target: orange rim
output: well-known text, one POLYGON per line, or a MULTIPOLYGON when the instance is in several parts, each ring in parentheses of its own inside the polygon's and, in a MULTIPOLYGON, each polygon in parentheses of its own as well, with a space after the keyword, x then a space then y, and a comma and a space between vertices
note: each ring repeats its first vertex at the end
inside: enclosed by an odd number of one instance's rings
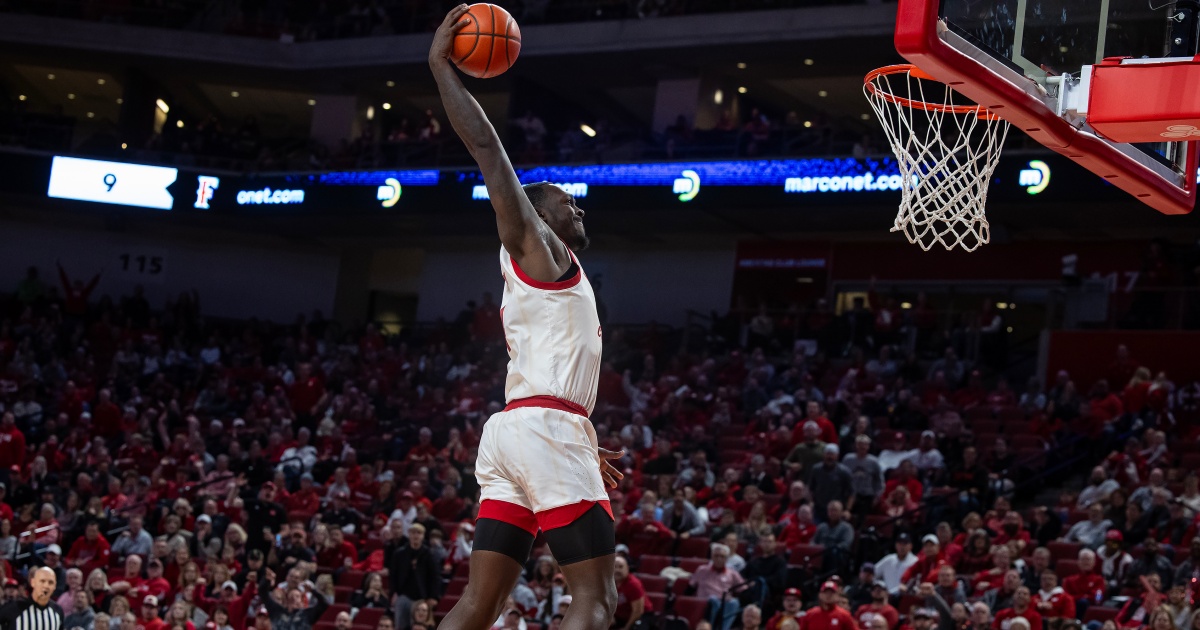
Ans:
POLYGON ((891 103, 915 109, 956 114, 972 114, 987 120, 997 120, 1001 118, 982 105, 951 105, 926 102, 903 97, 883 90, 875 81, 879 78, 892 75, 906 74, 919 79, 940 82, 935 78, 914 65, 910 64, 900 64, 877 68, 866 75, 864 82, 867 91, 891 103))

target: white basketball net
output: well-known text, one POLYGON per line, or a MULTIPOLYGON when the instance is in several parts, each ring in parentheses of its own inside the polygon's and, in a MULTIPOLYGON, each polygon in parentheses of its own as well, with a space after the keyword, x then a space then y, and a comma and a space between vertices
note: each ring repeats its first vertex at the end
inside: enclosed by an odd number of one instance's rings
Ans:
POLYGON ((948 86, 930 79, 911 66, 888 69, 870 74, 863 90, 879 118, 898 161, 902 182, 902 201, 891 232, 903 232, 909 241, 928 251, 937 243, 951 251, 957 246, 971 252, 990 241, 990 229, 985 213, 988 188, 1010 125, 977 105, 962 105, 963 99, 948 86), (940 100, 926 99, 926 88, 933 97, 941 90, 940 100))

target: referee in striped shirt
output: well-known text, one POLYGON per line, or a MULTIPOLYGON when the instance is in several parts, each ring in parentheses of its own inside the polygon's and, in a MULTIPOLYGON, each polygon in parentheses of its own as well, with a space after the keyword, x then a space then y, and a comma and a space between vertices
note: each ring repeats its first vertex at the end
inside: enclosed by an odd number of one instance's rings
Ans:
POLYGON ((0 607, 0 630, 62 630, 64 616, 61 608, 51 598, 56 586, 56 577, 53 571, 46 567, 41 567, 33 571, 30 579, 32 599, 22 598, 8 603, 0 607))

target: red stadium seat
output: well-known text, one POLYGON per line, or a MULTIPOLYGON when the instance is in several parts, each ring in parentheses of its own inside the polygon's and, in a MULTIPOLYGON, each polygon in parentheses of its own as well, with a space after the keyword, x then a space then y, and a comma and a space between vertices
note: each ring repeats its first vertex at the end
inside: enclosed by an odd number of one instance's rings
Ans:
POLYGON ((335 586, 335 603, 348 603, 351 595, 357 589, 347 586, 335 586))
POLYGON ((1047 544, 1047 548, 1051 555, 1052 562, 1067 559, 1073 560, 1077 559, 1080 551, 1084 546, 1079 543, 1053 541, 1047 544))
POLYGON ((647 595, 652 605, 655 612, 661 614, 666 608, 668 599, 666 594, 661 592, 651 592, 647 589, 647 595))
POLYGON ((348 570, 337 576, 336 586, 341 586, 350 587, 353 589, 358 589, 362 587, 362 582, 366 572, 355 570, 348 570))
POLYGON ((657 575, 642 573, 637 573, 636 575, 642 583, 645 591, 648 593, 656 593, 665 594, 669 584, 669 579, 657 575))
POLYGON ((708 604, 707 600, 699 597, 680 596, 676 598, 674 605, 673 616, 686 621, 689 628, 695 628, 699 622, 703 620, 708 604))
POLYGON ((1082 621, 1085 625, 1092 621, 1096 621, 1102 623, 1110 619, 1114 619, 1119 612, 1119 609, 1110 607, 1098 606, 1090 606, 1087 610, 1082 621))
POLYGON ((461 597, 452 595, 444 595, 438 602, 438 604, 435 610, 435 615, 440 617, 450 612, 450 611, 461 597))
POLYGON ((704 538, 693 537, 680 541, 677 549, 675 555, 681 558, 708 558, 711 542, 704 538))
POLYGON ((1060 559, 1054 565, 1055 571, 1059 577, 1060 581, 1066 578, 1079 573, 1080 571, 1078 561, 1074 559, 1060 559))
POLYGON ((336 619, 337 615, 342 612, 349 612, 350 606, 342 604, 334 604, 327 608, 318 621, 321 622, 328 622, 333 623, 336 619))
POLYGON ((672 566, 672 561, 670 557, 653 555, 646 555, 641 558, 637 568, 639 573, 646 573, 654 575, 658 575, 665 568, 672 566))
POLYGON ((789 558, 789 564, 801 566, 815 570, 820 570, 823 564, 824 552, 824 547, 820 545, 798 545, 791 550, 789 558))
POLYGON ((681 558, 679 561, 678 566, 689 573, 694 573, 699 568, 709 562, 707 558, 681 558))
POLYGON ((468 580, 464 578, 454 578, 447 585, 445 593, 447 595, 461 595, 465 590, 468 580))
POLYGON ((391 613, 391 611, 380 608, 364 608, 359 610, 353 621, 353 625, 365 625, 373 628, 378 625, 379 619, 386 613, 391 613))

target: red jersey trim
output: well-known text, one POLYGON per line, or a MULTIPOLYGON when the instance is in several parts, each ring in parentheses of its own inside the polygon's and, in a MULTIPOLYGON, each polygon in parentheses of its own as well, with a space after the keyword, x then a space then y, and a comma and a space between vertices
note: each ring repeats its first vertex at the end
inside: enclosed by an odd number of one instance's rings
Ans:
POLYGON ((572 252, 571 255, 572 260, 578 267, 576 274, 570 278, 566 280, 558 282, 543 282, 535 280, 528 276, 520 267, 515 258, 510 258, 514 270, 519 280, 525 284, 538 289, 551 291, 568 289, 578 285, 582 277, 582 269, 579 265, 572 252))
POLYGON ((537 407, 558 410, 579 415, 585 418, 589 417, 587 410, 582 406, 572 402, 551 396, 535 396, 519 399, 509 402, 503 411, 508 411, 513 409, 527 407, 537 407))
POLYGON ((522 529, 535 536, 539 528, 538 520, 532 511, 522 506, 499 500, 489 499, 481 502, 477 519, 491 519, 507 523, 522 529))
POLYGON ((579 519, 595 505, 600 504, 611 519, 615 520, 608 499, 596 502, 586 500, 575 504, 571 504, 543 511, 536 514, 537 521, 543 531, 547 531, 567 526, 579 519))
POLYGON ((609 500, 597 501, 583 501, 543 511, 535 514, 528 508, 501 500, 488 499, 481 502, 477 519, 490 519, 504 522, 522 529, 536 536, 539 529, 546 531, 570 525, 587 512, 594 505, 599 504, 612 519, 614 519, 609 500))

